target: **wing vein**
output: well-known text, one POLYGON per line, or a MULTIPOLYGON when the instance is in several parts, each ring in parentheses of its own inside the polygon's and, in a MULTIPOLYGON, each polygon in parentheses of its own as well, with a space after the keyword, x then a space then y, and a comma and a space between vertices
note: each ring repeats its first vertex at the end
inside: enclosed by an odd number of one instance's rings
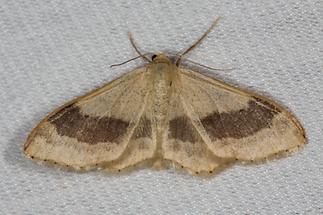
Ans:
MULTIPOLYGON (((198 127, 192 116, 193 112, 194 111, 190 111, 187 104, 186 103, 184 98, 181 94, 180 97, 180 98, 183 105, 184 110, 185 109, 188 116, 191 120, 192 124, 197 132, 200 136, 203 141, 204 144, 208 145, 208 141, 210 142, 210 139, 208 140, 205 140, 205 136, 201 133, 200 129, 198 129, 198 127)), ((197 116, 196 118, 198 118, 197 116)))

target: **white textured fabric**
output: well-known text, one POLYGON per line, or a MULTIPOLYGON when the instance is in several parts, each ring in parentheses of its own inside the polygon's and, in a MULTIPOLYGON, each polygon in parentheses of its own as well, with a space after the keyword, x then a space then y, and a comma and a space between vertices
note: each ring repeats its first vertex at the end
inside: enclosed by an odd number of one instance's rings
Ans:
POLYGON ((323 4, 321 0, 234 1, 230 0, 190 1, 140 1, 70 0, 62 1, 0 0, 0 182, 0 214, 196 214, 323 214, 323 76, 322 71, 323 47, 323 4), (202 179, 172 170, 158 171, 146 169, 119 176, 112 176, 98 172, 92 172, 83 174, 61 171, 54 168, 41 166, 24 157, 22 153, 22 146, 31 129, 51 110, 69 100, 105 83, 143 63, 139 60, 111 70, 109 65, 127 60, 136 55, 129 43, 127 32, 132 32, 142 50, 153 52, 167 52, 176 53, 188 47, 211 23, 217 15, 223 17, 218 26, 200 46, 188 55, 190 59, 210 66, 224 68, 237 68, 232 71, 216 72, 215 76, 230 83, 268 95, 291 109, 300 120, 307 131, 309 143, 303 150, 293 156, 264 164, 248 166, 238 165, 224 171, 210 179, 202 179))

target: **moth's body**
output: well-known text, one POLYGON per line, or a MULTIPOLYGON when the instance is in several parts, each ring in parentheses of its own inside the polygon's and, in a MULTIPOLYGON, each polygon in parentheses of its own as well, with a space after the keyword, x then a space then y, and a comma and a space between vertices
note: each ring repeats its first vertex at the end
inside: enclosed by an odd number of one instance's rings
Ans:
POLYGON ((131 72, 96 90, 74 100, 64 105, 51 113, 39 123, 29 136, 24 147, 25 154, 36 160, 79 170, 86 170, 96 168, 102 168, 108 170, 121 170, 144 163, 159 167, 162 163, 175 164, 191 172, 197 173, 218 170, 239 160, 244 161, 257 161, 266 159, 274 155, 287 153, 295 151, 306 143, 305 131, 295 117, 282 107, 269 99, 228 85, 220 81, 197 72, 179 67, 182 56, 194 48, 210 31, 216 25, 217 19, 201 38, 183 53, 174 64, 164 54, 154 55, 151 61, 139 52, 130 36, 132 44, 141 57, 149 61, 147 65, 131 72))
POLYGON ((174 85, 172 83, 176 81, 177 82, 176 78, 177 68, 175 65, 170 62, 168 58, 161 54, 155 58, 153 63, 148 66, 147 67, 148 76, 151 78, 151 85, 149 95, 152 102, 152 121, 153 129, 155 128, 156 141, 155 160, 155 165, 159 165, 163 156, 162 153, 162 147, 163 135, 165 135, 165 128, 167 125, 167 119, 170 99, 174 90, 174 85))

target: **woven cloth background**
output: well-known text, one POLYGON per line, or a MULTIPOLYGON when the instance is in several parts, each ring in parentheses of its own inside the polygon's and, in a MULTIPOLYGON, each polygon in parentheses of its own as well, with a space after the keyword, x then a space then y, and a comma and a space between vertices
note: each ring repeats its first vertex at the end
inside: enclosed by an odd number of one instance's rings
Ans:
POLYGON ((323 76, 322 71, 323 47, 323 2, 319 0, 280 0, 268 1, 246 0, 174 1, 66 0, 21 0, 9 1, 0 0, 0 184, 0 214, 196 214, 323 214, 323 76), (81 174, 38 165, 23 156, 22 146, 31 129, 50 111, 61 104, 109 81, 144 63, 140 60, 110 70, 109 65, 127 60, 136 55, 129 43, 127 32, 132 32, 142 51, 176 53, 188 47, 211 23, 217 15, 223 17, 218 26, 199 47, 189 54, 190 59, 210 66, 222 68, 237 68, 233 71, 215 72, 215 76, 232 84, 256 91, 273 98, 291 109, 304 125, 310 142, 301 152, 287 158, 251 166, 238 165, 224 171, 210 179, 202 179, 170 169, 163 171, 144 169, 125 175, 113 176, 98 172, 81 174))

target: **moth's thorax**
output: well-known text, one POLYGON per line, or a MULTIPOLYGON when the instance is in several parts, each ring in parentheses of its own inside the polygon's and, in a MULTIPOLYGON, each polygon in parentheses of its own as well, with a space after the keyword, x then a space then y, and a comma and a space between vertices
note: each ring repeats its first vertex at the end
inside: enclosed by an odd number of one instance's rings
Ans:
POLYGON ((161 128, 164 122, 167 115, 168 108, 169 104, 169 101, 171 97, 173 84, 177 70, 177 67, 165 56, 161 54, 156 56, 153 61, 149 66, 149 70, 151 79, 152 87, 152 93, 151 93, 153 100, 153 107, 154 117, 157 124, 157 127, 161 128))

